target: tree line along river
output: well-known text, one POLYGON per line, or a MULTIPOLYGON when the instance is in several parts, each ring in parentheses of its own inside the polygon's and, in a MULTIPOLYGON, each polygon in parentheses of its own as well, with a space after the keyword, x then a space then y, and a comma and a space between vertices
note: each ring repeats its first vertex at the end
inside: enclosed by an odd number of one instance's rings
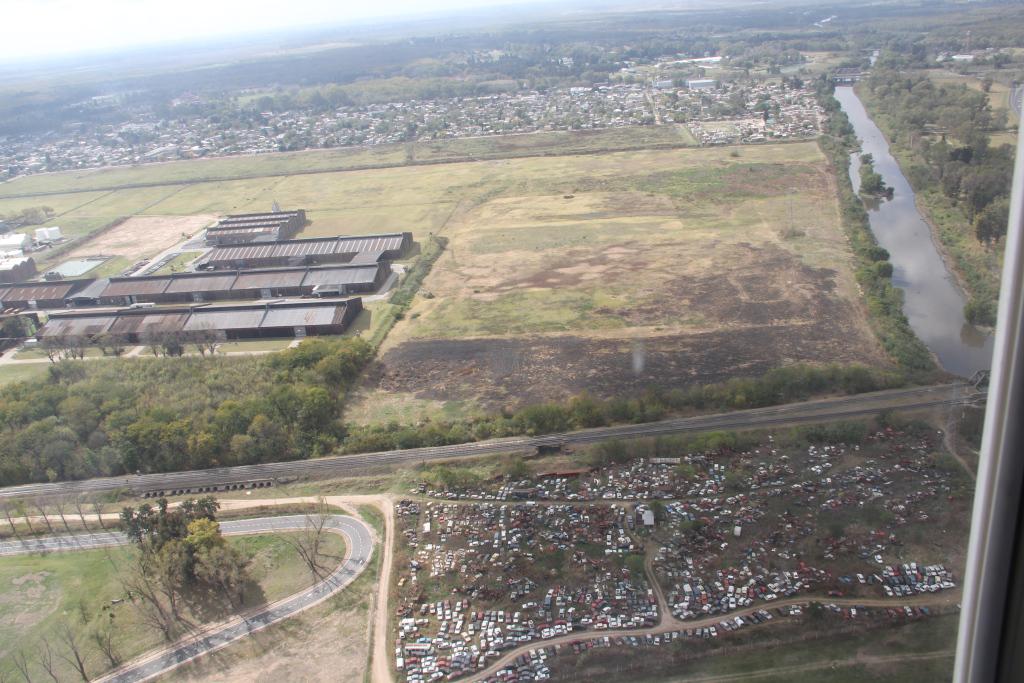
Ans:
POLYGON ((904 292, 904 311, 913 330, 934 354, 945 371, 964 377, 990 367, 993 343, 992 334, 967 323, 963 311, 966 298, 943 259, 929 225, 918 210, 913 190, 890 151, 886 138, 872 120, 852 87, 844 86, 835 88, 835 95, 862 143, 862 152, 850 155, 849 173, 855 192, 860 188, 860 153, 872 154, 875 169, 894 190, 893 198, 867 205, 871 229, 878 243, 888 251, 893 268, 893 284, 904 292))

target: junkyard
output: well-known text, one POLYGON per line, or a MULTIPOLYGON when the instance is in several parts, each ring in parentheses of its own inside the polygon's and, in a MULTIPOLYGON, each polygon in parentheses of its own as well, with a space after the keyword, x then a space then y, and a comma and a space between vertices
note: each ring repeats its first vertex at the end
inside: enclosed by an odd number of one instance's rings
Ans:
POLYGON ((771 622, 826 618, 845 625, 926 618, 951 609, 948 597, 935 594, 956 589, 962 565, 963 524, 970 501, 967 475, 957 462, 941 451, 941 433, 923 424, 839 429, 760 436, 712 435, 693 445, 665 439, 645 444, 605 444, 590 451, 529 459, 494 477, 429 477, 397 505, 399 554, 395 624, 395 665, 408 682, 449 679, 473 674, 494 680, 546 680, 572 668, 570 656, 594 650, 651 649, 671 653, 771 622))

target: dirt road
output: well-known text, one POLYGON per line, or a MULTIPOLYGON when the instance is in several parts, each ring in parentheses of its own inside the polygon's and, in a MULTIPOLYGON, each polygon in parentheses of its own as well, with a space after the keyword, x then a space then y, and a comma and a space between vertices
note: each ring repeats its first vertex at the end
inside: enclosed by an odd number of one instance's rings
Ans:
MULTIPOLYGON (((921 595, 905 599, 863 599, 825 598, 809 595, 803 597, 764 603, 730 612, 726 615, 716 615, 699 619, 680 621, 667 612, 663 613, 660 625, 647 628, 599 631, 589 631, 585 633, 573 633, 541 641, 534 641, 508 651, 485 668, 466 680, 471 681, 481 681, 512 662, 515 658, 531 649, 607 636, 613 637, 657 635, 678 630, 715 626, 725 619, 748 615, 759 610, 806 604, 812 600, 842 606, 889 608, 898 608, 905 605, 935 607, 952 605, 959 601, 960 590, 956 589, 935 595, 921 595)), ((774 620, 764 627, 779 621, 774 620)))

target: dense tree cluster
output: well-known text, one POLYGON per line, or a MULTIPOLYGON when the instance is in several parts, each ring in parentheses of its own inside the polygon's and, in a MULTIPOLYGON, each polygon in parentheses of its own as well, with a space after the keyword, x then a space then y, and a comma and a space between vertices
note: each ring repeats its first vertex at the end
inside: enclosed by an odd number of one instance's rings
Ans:
POLYGON ((116 362, 90 363, 61 362, 50 367, 50 379, 41 383, 17 383, 0 389, 0 485, 72 479, 125 473, 170 471, 303 458, 334 451, 345 434, 337 415, 345 392, 372 356, 371 346, 359 339, 309 338, 295 348, 263 357, 122 359, 116 362))
POLYGON ((139 549, 138 561, 132 574, 125 579, 127 588, 147 622, 159 629, 169 641, 176 633, 181 617, 179 604, 211 591, 237 605, 242 604, 244 587, 249 580, 247 573, 248 560, 239 552, 227 544, 215 519, 218 503, 211 496, 196 500, 190 499, 171 509, 166 499, 158 499, 156 507, 144 504, 138 508, 126 507, 122 510, 121 521, 129 538, 139 549))

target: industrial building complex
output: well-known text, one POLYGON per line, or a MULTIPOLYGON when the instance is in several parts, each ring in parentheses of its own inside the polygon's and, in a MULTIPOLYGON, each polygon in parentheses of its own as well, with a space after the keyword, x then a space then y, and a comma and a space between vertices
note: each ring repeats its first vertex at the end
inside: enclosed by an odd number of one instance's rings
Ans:
POLYGON ((374 292, 385 284, 392 271, 388 262, 361 265, 339 265, 319 267, 229 271, 210 273, 182 273, 164 276, 126 277, 26 283, 0 288, 0 308, 38 309, 92 306, 127 306, 146 303, 161 304, 194 303, 233 300, 251 300, 306 296, 332 297, 374 292))
MULTIPOLYGON (((362 299, 352 295, 370 294, 387 288, 394 276, 390 261, 408 252, 413 242, 409 232, 365 236, 291 239, 306 226, 305 210, 279 211, 276 205, 273 212, 226 216, 206 232, 205 240, 213 248, 195 262, 196 271, 157 275, 62 279, 59 272, 49 273, 43 281, 26 281, 36 274, 32 258, 15 263, 15 257, 25 259, 20 251, 3 252, 0 268, 0 310, 16 315, 50 314, 36 336, 43 341, 64 339, 94 344, 99 336, 115 336, 125 343, 138 343, 153 333, 190 338, 209 331, 222 340, 273 337, 295 337, 341 333, 362 309, 362 299), (287 300, 315 298, 319 301, 287 300)), ((12 247, 24 246, 29 236, 22 234, 8 240, 12 247)))
POLYGON ((353 298, 344 301, 282 302, 220 306, 206 304, 181 307, 123 309, 104 311, 74 311, 53 313, 38 332, 39 339, 81 339, 92 340, 101 335, 120 335, 128 343, 144 343, 148 332, 167 334, 183 334, 215 330, 225 340, 341 334, 362 309, 361 298, 353 298))
POLYGON ((281 241, 291 239, 302 230, 306 222, 305 210, 279 211, 278 212, 235 215, 227 216, 206 231, 206 241, 208 245, 232 245, 281 241))

